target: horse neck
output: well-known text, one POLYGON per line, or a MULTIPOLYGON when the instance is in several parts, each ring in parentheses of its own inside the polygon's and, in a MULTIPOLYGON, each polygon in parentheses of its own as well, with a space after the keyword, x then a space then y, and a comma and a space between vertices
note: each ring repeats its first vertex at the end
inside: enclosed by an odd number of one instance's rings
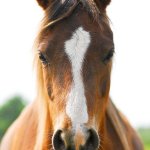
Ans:
POLYGON ((115 144, 121 149, 129 150, 130 148, 129 149, 129 145, 125 132, 126 132, 124 128, 125 124, 123 124, 123 119, 120 113, 112 102, 110 98, 108 105, 105 115, 104 134, 104 138, 105 144, 104 142, 102 147, 106 147, 106 149, 109 149, 115 146, 113 145, 115 144))
POLYGON ((51 126, 50 115, 48 107, 48 103, 47 102, 42 100, 44 98, 40 98, 40 95, 37 99, 38 116, 38 125, 37 132, 36 143, 34 149, 35 150, 42 150, 40 149, 45 150, 43 149, 47 150, 49 148, 49 144, 51 137, 51 126))

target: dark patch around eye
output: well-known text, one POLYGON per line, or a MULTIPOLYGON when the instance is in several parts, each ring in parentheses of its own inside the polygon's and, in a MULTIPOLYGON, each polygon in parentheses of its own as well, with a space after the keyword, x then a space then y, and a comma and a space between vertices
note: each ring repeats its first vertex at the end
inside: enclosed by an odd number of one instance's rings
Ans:
POLYGON ((109 62, 111 58, 112 58, 114 53, 114 49, 111 49, 105 56, 103 59, 104 64, 105 63, 109 62))
POLYGON ((44 54, 41 54, 43 53, 39 51, 39 58, 44 65, 48 63, 46 57, 45 58, 44 54))

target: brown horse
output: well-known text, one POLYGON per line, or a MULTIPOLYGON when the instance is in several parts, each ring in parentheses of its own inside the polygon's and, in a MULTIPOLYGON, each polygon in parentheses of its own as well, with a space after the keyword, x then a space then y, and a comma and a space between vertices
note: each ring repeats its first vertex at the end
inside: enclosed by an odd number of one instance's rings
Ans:
POLYGON ((43 9, 45 14, 39 35, 36 42, 36 52, 35 57, 37 68, 37 72, 38 92, 36 100, 32 104, 26 108, 20 116, 9 129, 3 139, 1 146, 1 150, 47 150, 49 149, 60 150, 140 150, 144 149, 138 136, 126 119, 115 107, 109 97, 110 79, 112 60, 114 50, 113 35, 109 25, 109 21, 106 14, 106 8, 110 1, 111 0, 37 0, 39 4, 43 9))

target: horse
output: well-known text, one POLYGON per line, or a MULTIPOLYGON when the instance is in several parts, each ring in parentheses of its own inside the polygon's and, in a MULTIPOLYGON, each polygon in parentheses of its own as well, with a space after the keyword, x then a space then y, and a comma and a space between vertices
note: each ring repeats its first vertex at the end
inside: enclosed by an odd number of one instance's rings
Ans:
POLYGON ((109 96, 111 71, 114 49, 113 35, 108 18, 106 9, 111 0, 37 0, 38 3, 42 8, 44 12, 44 16, 39 33, 36 39, 35 50, 35 64, 37 72, 37 96, 33 103, 26 107, 25 109, 8 130, 3 139, 1 145, 1 150, 74 150, 142 150, 144 149, 141 141, 138 135, 126 118, 116 107, 109 96))

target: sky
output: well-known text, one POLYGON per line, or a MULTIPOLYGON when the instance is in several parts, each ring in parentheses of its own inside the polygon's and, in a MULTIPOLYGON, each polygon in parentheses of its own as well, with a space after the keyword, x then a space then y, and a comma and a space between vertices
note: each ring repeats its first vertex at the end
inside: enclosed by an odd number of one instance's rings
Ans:
MULTIPOLYGON (((137 127, 144 126, 150 126, 150 14, 150 1, 146 0, 112 0, 111 4, 107 9, 109 17, 111 21, 111 26, 114 34, 115 50, 112 73, 110 94, 115 104, 127 117, 133 126, 137 127)), ((32 48, 43 13, 42 9, 38 6, 35 0, 27 0, 23 1, 17 0, 11 1, 1 1, 0 4, 0 75, 0 105, 7 99, 17 94, 22 96, 30 102, 35 98, 36 92, 35 73, 33 67, 33 52, 32 48)))

